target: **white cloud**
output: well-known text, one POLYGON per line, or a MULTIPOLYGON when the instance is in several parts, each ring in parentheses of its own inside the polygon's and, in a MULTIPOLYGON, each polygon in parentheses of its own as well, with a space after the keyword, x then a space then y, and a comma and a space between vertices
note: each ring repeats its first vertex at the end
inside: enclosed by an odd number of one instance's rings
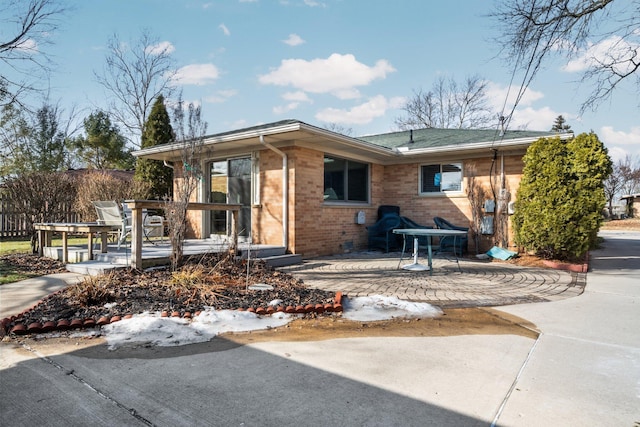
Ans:
MULTIPOLYGON (((487 86, 486 94, 492 109, 498 112, 502 110, 504 104, 507 113, 513 106, 516 100, 519 88, 514 86, 503 86, 494 82, 489 82, 487 86)), ((544 93, 528 88, 519 102, 519 106, 529 106, 541 99, 544 98, 544 93)))
POLYGON ((227 26, 223 23, 219 25, 219 27, 222 31, 224 34, 224 35, 228 36, 230 35, 230 31, 227 26))
POLYGON ((286 92, 286 93, 282 95, 282 98, 289 101, 308 102, 312 102, 312 101, 305 92, 301 91, 297 91, 295 92, 286 92))
POLYGON ((617 74, 622 75, 631 72, 634 66, 632 61, 636 58, 640 49, 640 44, 634 44, 619 36, 614 35, 596 44, 590 44, 587 48, 582 50, 576 58, 568 62, 562 69, 567 72, 577 72, 584 71, 592 67, 599 67, 603 64, 615 64, 613 69, 617 74))
POLYGON ((276 106, 272 109, 273 113, 277 115, 281 115, 290 111, 296 110, 302 102, 313 103, 313 102, 304 91, 297 91, 295 92, 287 92, 281 96, 286 101, 290 101, 286 105, 276 106))
POLYGON ((212 64, 190 64, 179 69, 177 72, 174 80, 178 83, 186 85, 203 85, 213 83, 219 76, 219 72, 216 66, 212 64))
POLYGON ((38 51, 38 47, 37 42, 33 39, 29 38, 16 45, 16 50, 18 50, 25 53, 37 53, 38 51))
POLYGON ((272 109, 273 113, 277 115, 281 115, 290 111, 292 111, 298 108, 300 104, 299 102, 292 102, 282 106, 277 106, 272 109))
POLYGON ((324 122, 340 124, 365 124, 370 123, 375 118, 383 116, 387 110, 401 107, 407 101, 402 97, 396 97, 388 99, 381 95, 379 95, 370 99, 364 103, 347 110, 343 109, 329 108, 322 110, 315 115, 315 118, 324 122))
MULTIPOLYGON (((558 116, 561 115, 567 120, 576 119, 576 116, 567 112, 559 112, 547 106, 535 107, 534 104, 544 98, 544 93, 528 88, 525 92, 518 104, 509 123, 509 129, 549 130, 558 116)), ((487 86, 487 96, 491 110, 500 113, 504 106, 504 114, 507 115, 511 113, 519 90, 519 88, 514 86, 503 86, 494 82, 490 82, 487 86)))
POLYGON ((631 132, 617 131, 611 126, 603 126, 600 130, 599 136, 601 140, 611 144, 620 145, 634 145, 640 148, 640 127, 632 127, 630 131, 631 132))
POLYGON ((170 41, 163 41, 154 45, 146 46, 145 53, 152 55, 169 54, 175 51, 175 48, 170 41))
POLYGON ((514 113, 509 124, 509 129, 515 130, 518 129, 523 129, 539 131, 549 131, 558 116, 561 115, 566 119, 572 118, 566 113, 561 113, 545 106, 546 107, 536 108, 529 107, 523 108, 517 108, 514 113))
POLYGON ((234 90, 229 89, 231 90, 223 90, 216 92, 216 94, 209 96, 205 97, 204 100, 205 101, 209 103, 224 103, 230 98, 236 95, 238 91, 234 90))
POLYGON ((633 127, 627 132, 619 130, 615 130, 612 126, 602 126, 599 131, 598 134, 599 139, 604 143, 608 150, 608 153, 614 163, 624 159, 628 156, 635 158, 640 158, 640 127, 638 126, 633 127))
MULTIPOLYGON (((628 156, 633 154, 623 148, 615 146, 611 147, 612 146, 607 146, 608 154, 614 164, 618 163, 620 161, 624 160, 628 156)), ((607 145, 606 143, 605 146, 607 145)))
POLYGON ((283 60, 278 68, 267 74, 259 76, 260 83, 281 86, 290 86, 311 93, 330 93, 343 99, 352 98, 360 95, 354 87, 370 84, 373 80, 386 78, 387 74, 396 71, 386 60, 378 60, 373 68, 357 61, 354 55, 350 54, 343 55, 339 54, 332 54, 328 59, 314 59, 310 61, 299 59, 291 59, 283 60))
POLYGON ((290 46, 297 46, 301 44, 303 44, 306 42, 299 35, 295 34, 290 34, 286 40, 283 40, 284 43, 290 46))
POLYGON ((304 0, 304 4, 310 7, 326 7, 326 4, 324 3, 318 2, 314 0, 304 0))

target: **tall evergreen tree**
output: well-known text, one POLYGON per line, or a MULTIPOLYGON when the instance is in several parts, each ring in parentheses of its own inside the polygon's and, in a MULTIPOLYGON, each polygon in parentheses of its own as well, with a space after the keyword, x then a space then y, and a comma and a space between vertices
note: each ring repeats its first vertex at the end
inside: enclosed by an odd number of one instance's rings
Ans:
MULTIPOLYGON (((166 144, 175 140, 170 118, 164 103, 164 98, 161 94, 155 101, 143 130, 141 141, 141 148, 147 148, 162 144, 166 144)), ((164 165, 162 161, 138 158, 135 174, 135 179, 148 182, 151 186, 151 197, 158 199, 172 196, 172 188, 173 170, 164 165)))
POLYGON ((566 123, 566 121, 562 115, 559 115, 555 120, 553 125, 551 129, 552 132, 560 133, 564 133, 572 131, 571 130, 571 126, 566 123))
POLYGON ((108 169, 112 168, 123 169, 129 169, 133 167, 134 163, 134 159, 130 152, 126 147, 126 139, 120 132, 119 128, 111 122, 110 117, 104 112, 98 111, 89 115, 83 122, 85 130, 86 136, 79 137, 73 141, 73 145, 79 156, 89 168, 98 169, 108 169))
POLYGON ((34 123, 32 129, 32 143, 30 148, 28 157, 34 170, 50 172, 58 171, 63 169, 65 164, 66 151, 65 142, 65 135, 60 129, 58 117, 57 108, 46 104, 37 111, 34 123))

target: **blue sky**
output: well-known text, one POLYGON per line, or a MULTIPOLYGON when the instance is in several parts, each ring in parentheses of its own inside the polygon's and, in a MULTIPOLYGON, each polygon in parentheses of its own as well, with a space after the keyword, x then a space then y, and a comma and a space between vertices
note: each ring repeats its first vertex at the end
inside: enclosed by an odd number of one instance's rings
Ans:
MULTIPOLYGON (((109 0, 69 1, 71 9, 52 38, 53 44, 42 48, 51 54, 56 64, 51 80, 50 98, 68 109, 72 105, 88 111, 106 106, 104 89, 95 81, 94 72, 102 70, 108 40, 114 33, 123 41, 136 40, 144 27, 161 41, 168 43, 179 68, 179 84, 185 100, 200 103, 209 134, 292 118, 319 126, 334 123, 353 130, 353 136, 394 131, 394 119, 400 115, 403 101, 419 88, 429 90, 439 76, 452 76, 460 82, 468 75, 478 74, 490 82, 489 94, 497 114, 505 101, 512 71, 496 57, 498 49, 493 39, 498 33, 495 23, 486 16, 492 1, 452 0, 444 2, 417 0, 201 0, 109 0)), ((549 62, 530 88, 515 114, 510 129, 526 126, 528 130, 549 130, 558 114, 562 114, 576 133, 594 131, 605 144, 615 161, 627 154, 640 155, 640 127, 635 86, 628 81, 616 91, 614 97, 594 111, 578 117, 579 106, 589 92, 579 82, 581 73, 568 71, 567 62, 549 62)))

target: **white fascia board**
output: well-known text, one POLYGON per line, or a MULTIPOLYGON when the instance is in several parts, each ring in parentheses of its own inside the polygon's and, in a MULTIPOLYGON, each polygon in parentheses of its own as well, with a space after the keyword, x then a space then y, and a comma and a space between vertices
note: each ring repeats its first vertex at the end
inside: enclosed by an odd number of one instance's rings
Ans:
MULTIPOLYGON (((397 155, 393 150, 375 145, 364 141, 327 130, 308 125, 301 122, 297 122, 270 128, 256 129, 238 133, 231 133, 219 136, 205 137, 203 147, 221 143, 260 137, 260 136, 279 135, 296 131, 304 131, 318 135, 323 135, 339 141, 343 144, 356 147, 368 151, 390 156, 395 156, 397 155)), ((151 147, 132 152, 135 157, 179 151, 183 148, 183 143, 173 143, 173 144, 156 147, 151 147)))
MULTIPOLYGON (((526 147, 541 138, 546 136, 542 136, 540 137, 531 137, 514 139, 499 141, 489 141, 481 143, 472 143, 460 145, 453 147, 451 145, 439 147, 415 149, 401 150, 396 150, 397 153, 402 156, 409 156, 431 154, 435 154, 452 153, 466 151, 475 151, 487 149, 494 149, 499 150, 503 148, 526 147)), ((562 139, 569 139, 575 136, 571 133, 564 133, 566 134, 550 135, 545 137, 553 137, 558 136, 562 139)))
MULTIPOLYGON (((294 131, 299 129, 299 124, 295 123, 272 128, 268 128, 257 130, 252 130, 239 133, 231 133, 219 136, 215 136, 205 137, 203 145, 206 146, 226 142, 232 142, 236 140, 248 139, 253 137, 256 138, 261 135, 265 135, 283 133, 294 131)), ((173 144, 151 147, 132 152, 132 154, 137 157, 146 155, 155 154, 180 150, 183 148, 183 143, 173 143, 173 144)))

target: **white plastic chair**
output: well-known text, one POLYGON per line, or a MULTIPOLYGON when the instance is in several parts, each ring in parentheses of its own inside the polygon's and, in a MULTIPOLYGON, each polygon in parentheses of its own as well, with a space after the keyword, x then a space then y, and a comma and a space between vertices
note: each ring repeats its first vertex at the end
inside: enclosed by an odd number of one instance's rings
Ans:
MULTIPOLYGON (((119 250, 122 243, 126 241, 127 236, 131 233, 132 227, 132 218, 131 211, 124 202, 122 205, 115 201, 93 201, 99 224, 111 225, 118 234, 117 246, 119 250)), ((151 242, 149 237, 158 236, 162 237, 164 233, 164 220, 161 216, 147 215, 145 210, 143 210, 143 232, 146 239, 151 242)))

